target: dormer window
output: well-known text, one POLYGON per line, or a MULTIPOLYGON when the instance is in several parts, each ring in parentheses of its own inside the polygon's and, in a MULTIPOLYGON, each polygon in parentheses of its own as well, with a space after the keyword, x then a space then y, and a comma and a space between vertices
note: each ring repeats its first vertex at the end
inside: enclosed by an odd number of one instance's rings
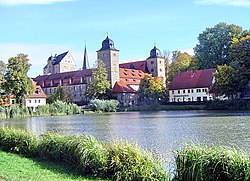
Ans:
POLYGON ((62 80, 60 78, 59 84, 62 86, 62 80))
POLYGON ((50 86, 53 86, 53 80, 50 81, 50 86))
POLYGON ((83 77, 80 78, 80 83, 84 82, 83 81, 83 77))
POLYGON ((45 81, 42 82, 42 87, 46 86, 45 85, 45 81))
POLYGON ((72 79, 70 77, 69 82, 69 84, 72 84, 72 79))

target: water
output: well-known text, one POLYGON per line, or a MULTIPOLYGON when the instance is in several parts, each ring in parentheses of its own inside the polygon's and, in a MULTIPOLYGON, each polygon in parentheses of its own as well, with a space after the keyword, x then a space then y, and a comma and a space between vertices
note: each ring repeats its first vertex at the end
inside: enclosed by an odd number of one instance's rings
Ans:
POLYGON ((37 135, 39 135, 49 131, 55 130, 64 134, 72 134, 93 135, 100 141, 109 141, 125 139, 131 142, 137 142, 140 147, 159 153, 165 156, 171 155, 174 150, 178 150, 184 143, 189 142, 200 144, 230 146, 234 146, 250 151, 250 112, 230 112, 208 111, 161 111, 159 112, 135 112, 113 113, 101 114, 46 117, 37 117, 29 118, 4 120, 0 121, 0 125, 10 126, 17 128, 25 129, 37 135))

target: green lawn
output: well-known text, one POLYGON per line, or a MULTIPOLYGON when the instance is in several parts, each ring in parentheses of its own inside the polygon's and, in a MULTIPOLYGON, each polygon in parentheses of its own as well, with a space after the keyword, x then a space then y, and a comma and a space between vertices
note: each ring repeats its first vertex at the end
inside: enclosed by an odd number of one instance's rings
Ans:
POLYGON ((83 177, 78 175, 68 168, 64 166, 56 165, 52 163, 43 161, 38 161, 31 159, 26 158, 19 155, 4 152, 0 151, 0 180, 23 181, 31 180, 34 181, 46 181, 51 180, 56 181, 56 180, 60 181, 64 180, 69 181, 92 181, 103 180, 101 179, 87 177, 83 177))

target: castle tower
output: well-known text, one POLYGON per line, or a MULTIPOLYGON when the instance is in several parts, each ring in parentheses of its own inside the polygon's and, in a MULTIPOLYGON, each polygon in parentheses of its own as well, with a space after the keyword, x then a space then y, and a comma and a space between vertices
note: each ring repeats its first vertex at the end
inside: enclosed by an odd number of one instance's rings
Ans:
POLYGON ((154 47, 150 52, 150 57, 148 57, 146 61, 147 61, 147 67, 149 71, 152 75, 154 77, 162 77, 163 83, 165 85, 166 78, 165 71, 165 59, 161 54, 160 50, 154 46, 154 47))
POLYGON ((119 50, 115 49, 114 44, 114 42, 107 36, 105 40, 102 42, 102 46, 100 50, 97 51, 97 59, 98 59, 102 60, 105 65, 106 70, 108 75, 108 80, 110 81, 111 87, 112 88, 113 88, 116 82, 119 81, 119 50))

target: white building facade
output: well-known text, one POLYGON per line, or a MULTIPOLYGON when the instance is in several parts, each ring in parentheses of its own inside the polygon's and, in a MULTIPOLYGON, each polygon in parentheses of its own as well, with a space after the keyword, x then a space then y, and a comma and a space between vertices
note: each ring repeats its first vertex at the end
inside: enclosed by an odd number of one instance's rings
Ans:
POLYGON ((208 69, 204 70, 197 70, 188 72, 184 72, 176 73, 169 87, 169 101, 172 102, 198 102, 211 100, 214 98, 214 94, 211 91, 215 81, 215 79, 213 75, 216 71, 216 69, 208 69))

